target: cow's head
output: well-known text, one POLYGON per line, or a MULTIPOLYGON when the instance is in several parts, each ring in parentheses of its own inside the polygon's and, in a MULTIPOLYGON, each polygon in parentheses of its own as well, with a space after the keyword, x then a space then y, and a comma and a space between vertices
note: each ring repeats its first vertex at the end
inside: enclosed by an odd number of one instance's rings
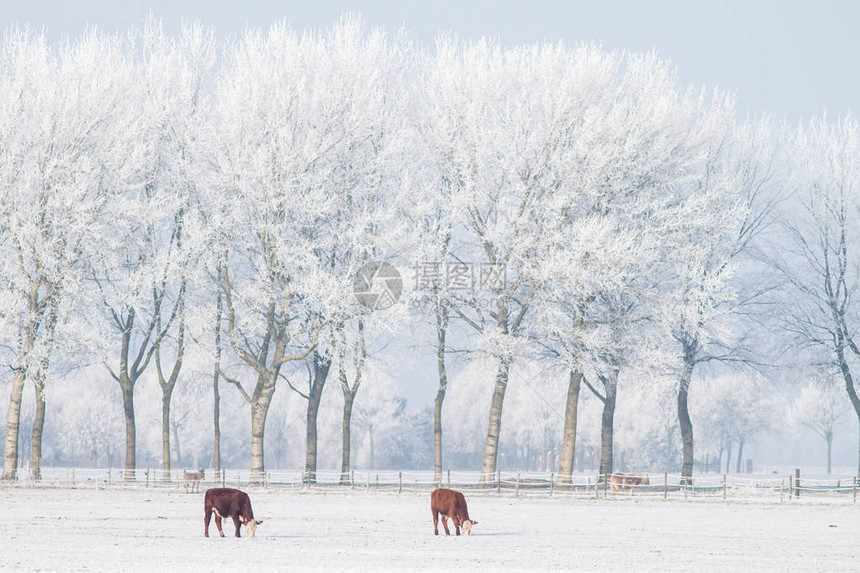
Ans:
POLYGON ((202 468, 198 470, 198 475, 201 480, 204 479, 205 479, 205 472, 202 468))
POLYGON ((247 520, 241 516, 239 518, 240 522, 244 524, 247 536, 251 538, 255 537, 255 533, 258 525, 262 524, 264 522, 261 520, 254 520, 256 519, 247 520))
POLYGON ((477 524, 479 522, 467 519, 462 521, 461 527, 464 535, 470 535, 471 530, 472 526, 477 524))

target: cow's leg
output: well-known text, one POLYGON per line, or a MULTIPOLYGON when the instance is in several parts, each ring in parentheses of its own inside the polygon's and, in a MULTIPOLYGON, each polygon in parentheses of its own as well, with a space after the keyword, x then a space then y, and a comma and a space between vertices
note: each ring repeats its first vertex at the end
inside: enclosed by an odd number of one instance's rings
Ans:
POLYGON ((452 521, 455 527, 455 532, 457 536, 461 535, 460 530, 461 521, 458 516, 456 516, 456 515, 452 517, 452 521))
POLYGON ((235 527, 235 537, 239 538, 240 536, 241 538, 240 531, 240 527, 241 523, 238 516, 234 516, 233 519, 235 527))
POLYGON ((220 514, 216 513, 215 518, 215 523, 217 528, 219 532, 220 537, 225 537, 222 527, 222 518, 220 514))
POLYGON ((438 528, 439 513, 437 510, 433 510, 433 518, 434 530, 434 534, 438 536, 439 535, 438 528))
POLYGON ((204 533, 205 537, 209 537, 209 528, 210 522, 212 515, 212 510, 207 508, 205 511, 204 523, 205 525, 204 529, 204 533))
POLYGON ((448 518, 449 517, 442 513, 441 518, 442 522, 446 535, 450 535, 450 533, 447 522, 448 518))

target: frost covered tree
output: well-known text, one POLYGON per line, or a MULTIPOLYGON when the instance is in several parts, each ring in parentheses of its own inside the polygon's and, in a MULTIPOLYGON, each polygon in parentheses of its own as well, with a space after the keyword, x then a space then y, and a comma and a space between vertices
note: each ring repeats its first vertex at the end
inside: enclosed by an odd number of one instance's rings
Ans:
POLYGON ((178 376, 184 351, 186 287, 190 258, 186 248, 193 243, 185 238, 192 194, 188 170, 190 159, 187 148, 202 77, 211 58, 211 37, 199 27, 184 29, 184 39, 175 46, 162 34, 159 24, 151 19, 139 34, 132 34, 131 47, 140 50, 126 55, 124 66, 131 70, 125 111, 131 119, 128 127, 113 126, 126 141, 129 154, 122 159, 123 179, 111 189, 111 200, 104 215, 108 228, 99 244, 91 246, 86 255, 93 286, 99 300, 96 304, 106 323, 100 342, 103 363, 122 390, 126 429, 125 469, 132 480, 137 461, 134 397, 135 387, 157 353, 159 381, 163 391, 164 437, 168 443, 165 469, 169 469, 169 403, 178 376), (168 338, 178 343, 173 352, 174 363, 171 374, 165 377, 161 365, 168 338))
POLYGON ((801 391, 800 395, 794 400, 789 411, 789 418, 794 425, 807 427, 813 431, 825 441, 826 446, 827 474, 831 475, 832 465, 832 446, 835 428, 843 421, 847 411, 847 405, 839 385, 828 379, 820 378, 811 380, 801 391))
POLYGON ((703 430, 712 432, 711 439, 720 443, 720 459, 724 450, 727 454, 725 469, 726 473, 731 472, 732 448, 737 447, 735 472, 740 473, 742 469, 744 447, 762 434, 774 428, 781 414, 786 411, 787 407, 774 392, 768 381, 759 375, 748 375, 740 373, 730 373, 703 382, 701 389, 701 395, 696 398, 693 410, 701 417, 703 430))
POLYGON ((438 174, 439 186, 456 241, 450 252, 460 264, 447 269, 448 289, 457 296, 451 315, 479 335, 482 350, 494 358, 496 370, 482 465, 483 480, 489 479, 496 469, 504 399, 512 363, 523 352, 528 316, 540 293, 542 268, 549 252, 556 248, 564 202, 561 191, 571 164, 568 153, 570 133, 585 117, 578 112, 583 98, 576 90, 588 90, 594 86, 577 82, 577 67, 570 65, 571 59, 587 59, 587 54, 573 54, 564 46, 539 46, 505 49, 487 40, 463 45, 450 38, 441 38, 435 56, 428 64, 422 109, 421 128, 438 174))
POLYGON ((4 346, 11 349, 10 365, 14 373, 8 412, 3 479, 16 479, 21 396, 25 385, 32 382, 36 391, 36 407, 31 450, 31 477, 39 479, 41 464, 41 438, 46 416, 45 386, 56 344, 77 340, 62 331, 73 305, 69 300, 82 289, 82 253, 86 246, 100 240, 101 217, 108 202, 108 191, 123 174, 114 160, 126 153, 128 148, 120 135, 127 127, 122 114, 129 84, 123 74, 118 39, 93 33, 55 48, 49 47, 44 36, 14 28, 5 35, 0 58, 0 208, 0 316, 3 324, 4 346))
POLYGON ((194 279, 201 248, 202 233, 189 233, 188 226, 197 223, 194 209, 196 177, 194 147, 200 133, 201 107, 206 105, 206 78, 214 62, 214 34, 197 25, 183 27, 179 39, 174 41, 164 36, 159 25, 150 20, 144 31, 143 45, 142 80, 139 86, 145 93, 146 132, 141 141, 148 145, 155 164, 152 171, 159 184, 172 193, 173 201, 165 205, 165 215, 173 217, 168 255, 172 257, 164 286, 170 289, 174 304, 170 315, 156 315, 155 332, 165 332, 165 336, 156 336, 153 346, 157 380, 162 392, 162 468, 165 476, 169 476, 171 467, 171 400, 179 379, 186 351, 187 313, 189 282, 194 279), (170 354, 173 363, 165 366, 166 354, 170 354), (174 323, 172 331, 163 329, 170 322, 174 323))
POLYGON ((376 379, 369 383, 362 398, 357 401, 354 413, 356 425, 362 438, 360 442, 364 460, 363 466, 367 469, 379 468, 378 461, 383 457, 378 454, 383 449, 380 438, 396 427, 397 419, 403 414, 405 407, 405 401, 397 395, 395 382, 391 377, 384 375, 375 375, 376 379))
POLYGON ((502 436, 504 447, 502 451, 519 458, 524 459, 527 465, 524 469, 535 469, 539 471, 554 471, 553 464, 558 448, 558 436, 563 420, 562 413, 557 407, 560 398, 563 394, 564 377, 545 376, 545 365, 535 361, 529 362, 523 361, 511 369, 511 377, 518 382, 509 389, 509 405, 506 411, 507 421, 502 436))
POLYGON ((686 179, 679 180, 678 201, 663 229, 668 263, 663 269, 668 273, 660 315, 676 347, 678 387, 677 411, 682 441, 682 475, 685 480, 692 478, 694 455, 693 425, 688 406, 690 390, 696 368, 706 362, 752 362, 748 340, 753 324, 744 319, 769 288, 759 275, 756 280, 740 280, 738 269, 749 262, 753 242, 770 221, 775 199, 773 190, 775 177, 773 139, 775 131, 768 119, 735 125, 733 104, 729 99, 716 95, 710 105, 699 104, 690 111, 688 136, 691 155, 686 169, 686 179))
POLYGON ((95 383, 78 384, 67 381, 62 393, 56 400, 60 405, 60 411, 57 415, 59 442, 55 447, 61 450, 65 459, 81 459, 91 463, 98 467, 106 466, 111 467, 120 462, 123 449, 123 417, 118 413, 116 388, 106 386, 114 383, 107 381, 95 383))
POLYGON ((840 375, 848 398, 860 422, 860 402, 855 377, 860 359, 860 347, 855 339, 860 313, 854 302, 854 296, 860 286, 860 243, 854 231, 860 219, 860 127, 852 115, 835 120, 816 118, 797 128, 787 143, 787 152, 793 167, 790 185, 794 192, 792 199, 786 202, 781 218, 782 235, 774 245, 770 256, 772 263, 784 279, 784 326, 793 336, 798 347, 808 349, 820 356, 819 362, 831 364, 840 375))
MULTIPOLYGON (((730 128, 731 108, 718 96, 710 106, 701 96, 680 86, 670 65, 653 54, 620 58, 605 57, 598 98, 588 102, 582 123, 588 128, 572 132, 570 144, 573 167, 565 181, 564 230, 558 234, 559 251, 545 260, 547 298, 551 301, 544 319, 538 321, 541 343, 570 370, 570 376, 560 473, 569 476, 574 456, 576 405, 585 370, 592 371, 594 380, 588 384, 604 405, 602 471, 612 470, 612 428, 618 376, 622 369, 647 356, 652 363, 657 349, 645 349, 644 341, 655 339, 654 324, 660 324, 659 293, 666 276, 671 237, 690 241, 690 232, 703 230, 701 213, 692 217, 688 209, 703 207, 708 196, 714 217, 722 216, 721 205, 735 205, 723 188, 715 188, 708 194, 690 192, 709 176, 703 159, 708 145, 730 128)), ((707 244, 709 238, 703 231, 701 240, 707 244)))
POLYGON ((221 275, 227 339, 232 352, 258 378, 252 392, 246 392, 236 374, 224 378, 236 386, 252 407, 251 470, 256 473, 264 471, 263 436, 267 411, 279 377, 295 375, 296 363, 307 358, 312 362, 308 390, 306 473, 314 480, 317 462, 317 411, 333 357, 332 333, 354 313, 353 277, 362 264, 386 251, 380 232, 391 219, 385 217, 385 204, 379 196, 392 185, 388 169, 389 140, 397 134, 392 112, 397 104, 394 52, 381 30, 367 33, 359 20, 346 19, 326 33, 299 35, 280 23, 265 34, 254 30, 228 50, 227 62, 217 83, 212 192, 206 202, 210 221, 227 253, 221 275))
POLYGON ((421 190, 420 199, 413 202, 413 209, 407 211, 418 234, 419 247, 413 250, 417 257, 413 264, 413 284, 411 305, 418 310, 417 315, 420 322, 431 325, 433 332, 432 346, 435 356, 438 385, 433 407, 434 481, 441 480, 443 465, 443 435, 442 414, 444 402, 447 394, 449 374, 448 370, 449 334, 452 301, 445 272, 451 262, 452 232, 452 221, 441 197, 435 191, 440 176, 430 163, 426 169, 418 170, 423 176, 414 181, 421 190))
POLYGON ((338 355, 337 359, 338 377, 343 396, 342 439, 341 484, 345 485, 349 484, 349 479, 351 463, 351 423, 353 407, 356 395, 361 386, 367 355, 367 345, 363 320, 359 319, 356 324, 354 333, 347 332, 345 326, 339 329, 340 340, 338 345, 338 355), (346 342, 349 335, 350 341, 346 342))

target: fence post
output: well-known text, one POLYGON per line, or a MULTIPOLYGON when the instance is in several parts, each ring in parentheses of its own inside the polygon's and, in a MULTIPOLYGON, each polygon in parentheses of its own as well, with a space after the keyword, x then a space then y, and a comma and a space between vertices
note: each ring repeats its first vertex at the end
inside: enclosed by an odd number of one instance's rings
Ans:
POLYGON ((71 470, 71 480, 73 487, 75 484, 75 470, 74 466, 71 470))
POLYGON ((500 470, 497 470, 497 480, 496 478, 497 484, 497 493, 500 493, 501 485, 501 483, 500 470))
POLYGON ((550 498, 553 494, 554 488, 554 473, 551 473, 550 482, 550 498))
POLYGON ((447 480, 448 488, 452 487, 451 486, 451 473, 450 469, 448 470, 447 471, 447 480))
POLYGON ((727 494, 727 487, 726 474, 724 473, 722 477, 723 494, 723 498, 725 501, 727 494))
POLYGON ((595 499, 599 499, 599 475, 595 475, 595 499))
POLYGON ((607 472, 604 476, 604 484, 603 482, 604 488, 604 497, 605 499, 608 495, 608 489, 609 475, 607 472))
POLYGON ((398 494, 401 494, 402 492, 402 471, 400 471, 398 477, 398 494))
POLYGON ((149 476, 150 470, 148 467, 145 473, 146 488, 148 488, 149 482, 149 476))
POLYGON ((857 495, 857 476, 855 476, 853 480, 853 486, 852 490, 853 494, 853 503, 856 503, 857 495))
POLYGON ((366 492, 369 493, 370 486, 369 473, 370 472, 366 473, 366 492))
MULTIPOLYGON (((112 468, 109 467, 108 474, 108 485, 110 486, 112 482, 112 468)), ((856 479, 855 482, 856 484, 856 479)))
POLYGON ((800 496, 800 489, 801 485, 800 480, 800 469, 796 467, 795 472, 795 497, 799 498, 800 496))
POLYGON ((794 491, 793 490, 793 476, 789 475, 789 500, 791 500, 793 496, 794 491))
POLYGON ((520 478, 521 474, 518 473, 517 475, 516 488, 516 496, 520 495, 519 494, 520 486, 520 478))
POLYGON ((665 501, 668 497, 668 473, 664 471, 664 499, 665 501))

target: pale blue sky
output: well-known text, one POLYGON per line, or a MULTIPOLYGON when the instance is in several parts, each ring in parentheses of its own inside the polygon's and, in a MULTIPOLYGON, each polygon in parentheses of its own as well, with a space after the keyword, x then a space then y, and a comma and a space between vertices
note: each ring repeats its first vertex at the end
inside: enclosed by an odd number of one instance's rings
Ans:
POLYGON ((4 29, 15 22, 46 30, 51 38, 79 35, 89 24, 111 32, 140 24, 150 10, 164 21, 168 30, 177 30, 181 21, 199 19, 222 34, 241 32, 247 27, 267 27, 278 19, 286 19, 296 29, 325 27, 345 12, 360 13, 370 26, 382 25, 392 32, 404 26, 418 43, 429 44, 438 31, 452 30, 464 37, 493 36, 508 44, 549 40, 570 43, 595 40, 605 47, 642 51, 654 48, 678 67, 679 76, 684 82, 736 90, 741 113, 769 111, 794 123, 826 110, 833 115, 860 109, 860 0, 712 0, 706 3, 693 0, 516 1, 462 0, 369 0, 362 2, 315 0, 300 2, 187 0, 13 0, 0 6, 0 24, 4 29))

